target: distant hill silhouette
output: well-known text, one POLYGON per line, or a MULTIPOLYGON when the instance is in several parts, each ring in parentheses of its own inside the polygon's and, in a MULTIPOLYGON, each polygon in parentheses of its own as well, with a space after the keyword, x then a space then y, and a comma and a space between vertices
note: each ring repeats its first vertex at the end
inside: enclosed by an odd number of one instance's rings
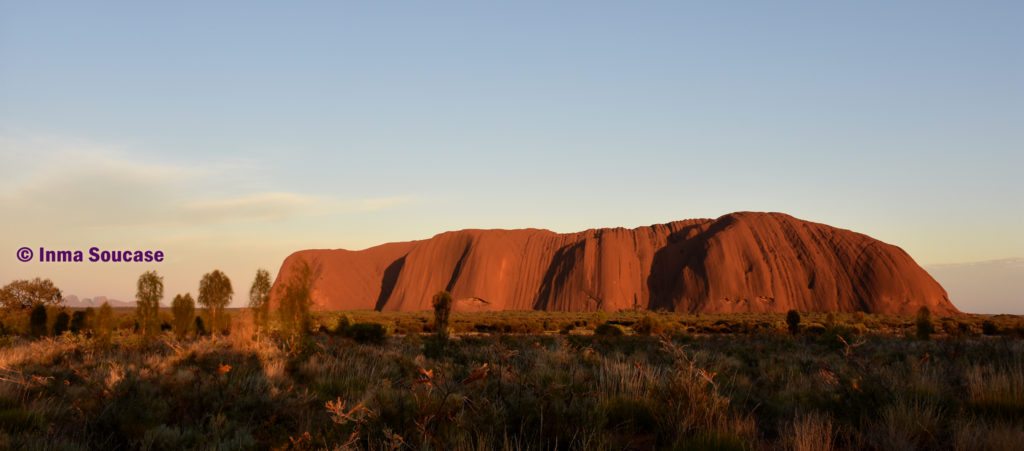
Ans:
POLYGON ((973 313, 993 313, 1024 314, 1024 258, 1012 258, 988 261, 954 264, 929 265, 925 268, 948 290, 951 296, 958 300, 963 310, 973 313))
POLYGON ((293 253, 283 263, 271 295, 277 300, 300 258, 321 266, 313 294, 317 309, 369 309, 407 311, 430 309, 431 295, 447 288, 457 300, 456 310, 502 310, 611 311, 631 308, 692 312, 859 311, 908 315, 927 305, 936 314, 958 314, 943 288, 902 249, 854 232, 802 220, 780 213, 740 212, 713 219, 686 220, 633 229, 611 228, 564 234, 535 229, 511 230, 465 230, 442 233, 426 240, 385 244, 360 251, 338 250, 306 250, 293 253))
POLYGON ((127 302, 114 299, 110 299, 105 296, 96 296, 92 298, 80 298, 76 295, 68 295, 63 298, 65 306, 75 308, 83 308, 92 307, 97 308, 101 306, 104 302, 108 302, 111 307, 135 307, 135 302, 127 302))

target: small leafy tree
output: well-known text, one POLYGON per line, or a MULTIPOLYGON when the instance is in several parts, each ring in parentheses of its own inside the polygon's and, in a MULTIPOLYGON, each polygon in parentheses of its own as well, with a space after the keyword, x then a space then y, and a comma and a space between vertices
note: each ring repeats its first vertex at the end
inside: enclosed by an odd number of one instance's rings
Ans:
POLYGON ((47 335, 47 312, 45 304, 37 303, 30 312, 29 318, 31 336, 36 337, 41 337, 47 335))
POLYGON ((916 337, 922 340, 928 340, 933 332, 934 334, 934 326, 932 323, 930 316, 930 311, 926 306, 922 306, 917 313, 916 324, 916 337))
POLYGON ((175 296, 172 302, 172 306, 173 322, 172 326, 176 336, 180 339, 184 338, 191 328, 195 314, 195 303, 189 292, 183 295, 179 294, 175 296))
POLYGON ((163 297, 164 286, 162 277, 157 274, 156 271, 149 271, 142 274, 139 278, 137 284, 136 302, 137 306, 136 313, 140 331, 144 337, 150 338, 157 334, 160 329, 159 316, 159 302, 163 297))
POLYGON ((108 302, 104 302, 100 307, 97 314, 95 327, 98 339, 104 344, 109 344, 113 328, 113 311, 108 302))
POLYGON ((91 310, 91 308, 84 310, 79 310, 72 313, 70 325, 70 333, 77 334, 84 332, 88 329, 88 322, 91 310))
POLYGON ((797 335, 799 332, 799 328, 801 320, 800 314, 795 310, 788 310, 786 317, 786 321, 788 328, 789 332, 793 335, 797 335))
POLYGON ((258 332, 266 329, 269 324, 269 297, 271 288, 271 284, 269 272, 263 269, 258 269, 250 290, 249 297, 250 299, 249 306, 252 310, 254 322, 258 332))
POLYGON ((432 303, 434 311, 434 323, 435 333, 438 338, 446 341, 449 337, 449 333, 448 329, 450 316, 453 304, 453 300, 449 292, 445 291, 440 291, 433 296, 432 303))
POLYGON ((207 309, 210 317, 210 328, 215 332, 224 327, 222 316, 224 309, 230 302, 233 295, 233 291, 230 280, 224 273, 218 270, 215 270, 204 275, 200 283, 198 303, 207 309))
POLYGON ((296 266, 289 281, 284 287, 284 292, 280 299, 279 314, 283 329, 293 335, 304 335, 309 332, 310 322, 310 317, 309 313, 312 302, 312 293, 314 281, 319 277, 320 269, 319 265, 311 265, 307 260, 301 260, 296 266))
POLYGON ((32 280, 15 280, 0 289, 0 306, 6 309, 25 309, 34 308, 37 304, 48 305, 58 305, 62 303, 63 299, 61 292, 49 279, 36 278, 32 280))
POLYGON ((53 335, 57 336, 61 336, 63 333, 68 331, 70 327, 71 317, 66 311, 62 311, 57 314, 53 328, 53 335))

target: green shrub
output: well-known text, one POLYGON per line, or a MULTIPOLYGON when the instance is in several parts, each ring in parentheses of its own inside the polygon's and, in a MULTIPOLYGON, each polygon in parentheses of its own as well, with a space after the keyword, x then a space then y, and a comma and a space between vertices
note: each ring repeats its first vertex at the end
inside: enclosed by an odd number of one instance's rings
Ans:
POLYGON ((786 321, 788 328, 789 332, 793 335, 797 335, 799 333, 799 329, 801 318, 799 313, 795 310, 788 310, 786 317, 786 321))
POLYGON ((41 337, 47 335, 47 311, 45 305, 41 304, 37 304, 30 310, 30 334, 35 337, 41 337))
POLYGON ((958 327, 958 323, 954 320, 950 318, 943 318, 940 323, 941 328, 943 332, 949 336, 956 336, 961 335, 960 329, 958 327))
POLYGON ((836 318, 835 313, 831 312, 830 312, 826 314, 825 322, 825 326, 830 328, 836 326, 836 318))
POLYGON ((918 339, 924 340, 928 340, 934 332, 934 326, 931 321, 929 309, 925 306, 922 306, 917 313, 916 324, 916 335, 918 339))
POLYGON ((714 333, 732 333, 736 331, 738 325, 729 324, 731 323, 726 320, 718 320, 713 323, 710 331, 714 333))
POLYGON ((557 328, 556 324, 552 321, 548 319, 544 319, 542 323, 543 332, 544 331, 552 331, 557 330, 557 328))
POLYGON ((336 335, 345 336, 350 336, 350 330, 354 322, 352 319, 351 315, 346 313, 341 315, 338 319, 332 332, 336 335))
POLYGON ((53 328, 53 335, 58 336, 69 330, 70 326, 71 318, 69 314, 65 311, 60 311, 56 317, 55 322, 53 328))
POLYGON ((358 343, 373 344, 381 344, 385 342, 387 337, 391 332, 389 325, 377 323, 354 323, 348 329, 348 335, 358 343))
POLYGON ((474 324, 473 328, 476 332, 487 333, 492 333, 501 331, 498 326, 492 324, 486 323, 483 324, 479 323, 478 324, 474 324))
POLYGON ((968 335, 972 333, 972 330, 970 324, 963 322, 959 322, 958 320, 957 324, 958 334, 961 335, 968 335))
POLYGON ((532 320, 526 320, 524 321, 520 321, 513 324, 511 331, 516 333, 533 334, 538 334, 544 332, 543 324, 539 322, 532 320))
POLYGON ((633 328, 638 334, 647 335, 658 335, 665 332, 666 326, 659 316, 647 314, 634 324, 633 328))
POLYGON ((985 335, 998 335, 999 331, 998 327, 993 321, 989 320, 985 320, 982 324, 982 333, 985 335))
POLYGON ((620 325, 606 322, 597 326, 594 331, 595 335, 601 336, 616 337, 625 335, 625 329, 620 325))
POLYGON ((89 310, 83 311, 75 311, 72 315, 70 325, 70 331, 75 334, 83 332, 88 329, 88 321, 90 318, 91 307, 89 310))
POLYGON ((817 323, 812 323, 808 325, 804 328, 805 332, 811 335, 821 335, 826 332, 826 328, 824 325, 817 323))

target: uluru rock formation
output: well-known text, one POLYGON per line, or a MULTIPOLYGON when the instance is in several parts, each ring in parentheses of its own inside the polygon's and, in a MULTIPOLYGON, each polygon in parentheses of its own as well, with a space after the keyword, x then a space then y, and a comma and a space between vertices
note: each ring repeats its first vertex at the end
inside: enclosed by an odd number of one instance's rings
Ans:
POLYGON ((742 212, 711 219, 686 220, 632 229, 612 228, 562 234, 536 229, 508 230, 465 230, 442 233, 426 240, 385 244, 360 251, 336 250, 305 250, 293 253, 283 263, 271 295, 277 299, 300 261, 307 261, 320 269, 312 290, 315 308, 327 310, 369 309, 401 311, 430 310, 432 294, 447 288, 456 299, 456 310, 498 310, 611 311, 634 308, 688 312, 722 313, 737 312, 829 311, 910 314, 926 305, 934 314, 958 314, 943 288, 902 249, 854 232, 794 218, 786 214, 742 212))

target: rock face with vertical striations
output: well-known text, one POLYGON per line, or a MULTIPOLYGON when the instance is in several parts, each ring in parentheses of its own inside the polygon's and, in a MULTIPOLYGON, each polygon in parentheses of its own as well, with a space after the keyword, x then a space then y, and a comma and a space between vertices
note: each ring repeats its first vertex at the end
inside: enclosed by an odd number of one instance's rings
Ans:
POLYGON ((448 289, 456 300, 456 310, 533 310, 578 311, 641 309, 715 313, 743 312, 828 311, 910 314, 925 306, 938 315, 957 314, 944 289, 902 249, 854 232, 802 220, 784 214, 739 212, 712 219, 687 220, 632 229, 612 228, 562 234, 536 229, 510 230, 466 230, 442 233, 426 240, 386 244, 360 251, 336 250, 303 250, 290 255, 284 262, 271 294, 276 300, 297 265, 303 259, 320 269, 313 290, 315 308, 326 310, 370 309, 400 311, 429 310, 432 294, 448 289))

